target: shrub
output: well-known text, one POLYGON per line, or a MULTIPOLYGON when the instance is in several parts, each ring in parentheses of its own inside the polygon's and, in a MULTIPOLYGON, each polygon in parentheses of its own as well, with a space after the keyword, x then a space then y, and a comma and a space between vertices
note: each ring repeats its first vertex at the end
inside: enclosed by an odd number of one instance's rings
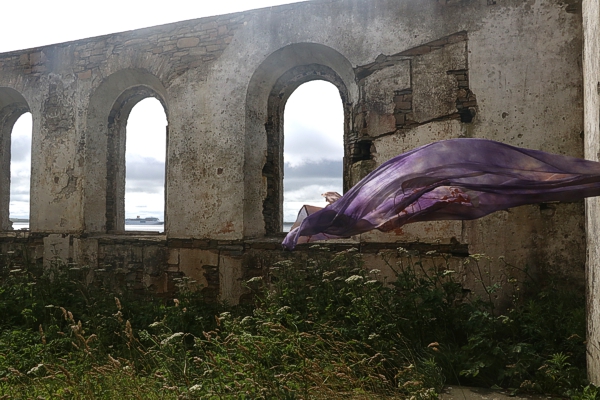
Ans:
MULTIPOLYGON (((492 293, 504 284, 522 287, 526 283, 510 279, 481 287, 483 296, 467 296, 446 256, 434 254, 421 255, 400 249, 402 262, 390 266, 396 271, 396 281, 388 284, 377 279, 379 272, 366 266, 355 249, 331 254, 324 248, 314 245, 306 256, 298 254, 271 267, 267 275, 246 282, 256 301, 252 307, 232 307, 220 304, 207 304, 192 282, 181 279, 176 299, 160 299, 147 295, 118 294, 101 286, 85 284, 86 268, 57 262, 47 269, 35 264, 15 265, 13 254, 3 255, 0 267, 0 310, 4 317, 0 322, 0 395, 13 398, 60 397, 101 398, 125 397, 142 398, 329 398, 341 396, 358 399, 395 396, 399 398, 434 399, 445 382, 574 396, 585 400, 597 395, 595 387, 585 385, 585 300, 579 291, 561 287, 558 279, 527 298, 515 289, 510 306, 502 309, 494 307, 492 293)), ((482 270, 487 259, 477 256, 469 257, 470 268, 482 270)))

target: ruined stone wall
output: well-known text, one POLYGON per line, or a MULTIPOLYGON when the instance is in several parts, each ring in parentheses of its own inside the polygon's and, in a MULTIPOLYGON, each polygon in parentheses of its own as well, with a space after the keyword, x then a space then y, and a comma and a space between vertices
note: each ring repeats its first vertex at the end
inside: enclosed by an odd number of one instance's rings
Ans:
MULTIPOLYGON (((210 297, 236 302, 244 295, 242 280, 260 272, 259 266, 287 255, 281 252, 283 114, 286 101, 299 84, 318 78, 338 86, 344 106, 344 188, 349 188, 372 169, 396 155, 432 141, 460 137, 488 138, 515 145, 579 157, 583 156, 582 10, 574 0, 316 0, 302 3, 188 21, 0 55, 0 235, 3 249, 26 247, 43 263, 58 254, 76 263, 90 265, 95 277, 164 293, 173 290, 175 277, 190 276, 202 283, 210 297), (168 120, 165 235, 140 235, 124 232, 124 144, 127 116, 136 103, 151 95, 163 104, 168 120), (11 125, 27 110, 33 113, 31 234, 8 232, 8 172, 11 125)), ((545 204, 510 209, 479 220, 412 224, 390 234, 368 233, 351 239, 343 246, 356 246, 373 256, 378 250, 417 245, 427 249, 460 248, 460 254, 485 253, 538 274, 548 269, 561 269, 579 282, 583 282, 586 243, 584 207, 583 202, 571 204, 545 204)))
MULTIPOLYGON (((583 8, 583 23, 584 37, 583 60, 584 82, 584 95, 585 157, 592 160, 600 161, 600 59, 598 55, 600 51, 600 6, 597 1, 584 0, 582 4, 583 8)), ((588 316, 587 331, 588 363, 588 376, 591 382, 596 385, 600 384, 600 296, 597 291, 600 286, 600 275, 598 271, 600 267, 600 243, 598 235, 600 227, 600 202, 598 198, 593 198, 586 201, 587 230, 587 303, 588 316)))

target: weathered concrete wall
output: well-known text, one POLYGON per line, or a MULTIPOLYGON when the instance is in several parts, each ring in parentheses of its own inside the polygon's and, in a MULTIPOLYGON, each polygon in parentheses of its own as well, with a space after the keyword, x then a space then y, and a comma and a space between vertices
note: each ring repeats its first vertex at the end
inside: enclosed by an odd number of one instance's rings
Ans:
MULTIPOLYGON (((73 261, 90 265, 98 276, 161 292, 172 290, 174 278, 186 275, 200 281, 212 296, 235 302, 243 295, 241 282, 257 264, 254 260, 280 257, 277 242, 281 237, 282 193, 283 108, 291 93, 302 83, 316 79, 328 80, 338 88, 344 104, 344 187, 349 188, 372 169, 393 156, 432 141, 458 137, 479 137, 571 156, 583 157, 584 111, 581 8, 576 0, 316 0, 308 2, 195 20, 0 55, 0 230, 8 230, 8 176, 10 133, 18 115, 31 110, 33 117, 31 236, 5 232, 0 237, 7 247, 23 242, 47 263, 56 248, 73 261), (135 103, 151 95, 161 100, 169 121, 167 157, 165 235, 141 236, 124 233, 124 145, 126 120, 135 103)), ((529 268, 532 273, 561 268, 583 283, 586 244, 584 202, 572 204, 546 204, 516 208, 475 221, 411 224, 392 234, 369 233, 348 242, 361 248, 392 248, 409 243, 428 246, 460 246, 462 252, 504 256, 507 263, 529 268)), ((586 100, 586 132, 587 156, 596 159, 598 151, 597 59, 586 58, 586 100)), ((595 54, 598 6, 589 0, 584 5, 587 34, 586 54, 595 54)), ((595 202, 588 203, 588 232, 595 232, 595 202)), ((598 261, 593 249, 590 253, 590 267, 598 261)), ((590 248, 598 247, 591 237, 590 248)))
MULTIPOLYGON (((593 0, 584 0, 582 4, 583 10, 583 20, 584 42, 583 54, 584 94, 585 158, 593 160, 600 160, 600 42, 600 6, 598 2, 593 0)), ((596 385, 600 385, 600 296, 598 292, 600 285, 600 239, 597 234, 600 230, 600 198, 586 199, 587 233, 587 309, 588 313, 587 334, 588 360, 588 378, 596 385)))

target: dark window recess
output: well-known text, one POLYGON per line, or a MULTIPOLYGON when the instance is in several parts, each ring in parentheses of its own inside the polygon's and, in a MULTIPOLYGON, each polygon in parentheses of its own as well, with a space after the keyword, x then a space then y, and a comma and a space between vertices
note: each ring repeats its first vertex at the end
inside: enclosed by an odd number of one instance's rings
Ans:
POLYGON ((475 110, 470 108, 464 108, 460 110, 459 109, 459 113, 461 122, 466 123, 471 123, 473 119, 475 114, 475 110))
POLYGON ((353 145, 352 152, 352 163, 360 161, 371 160, 371 140, 359 140, 353 145))

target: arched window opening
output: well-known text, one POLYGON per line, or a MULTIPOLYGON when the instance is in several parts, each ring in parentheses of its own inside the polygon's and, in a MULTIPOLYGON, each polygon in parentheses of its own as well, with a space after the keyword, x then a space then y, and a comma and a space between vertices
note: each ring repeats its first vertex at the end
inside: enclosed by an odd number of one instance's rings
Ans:
POLYGON ((10 186, 9 217, 14 230, 29 229, 30 205, 31 167, 32 116, 29 111, 20 116, 13 126, 11 135, 10 164, 10 186))
POLYGON ((155 98, 146 98, 137 103, 131 111, 127 120, 125 151, 125 231, 149 231, 164 232, 165 210, 165 182, 166 136, 167 118, 162 104, 155 98))
POLYGON ((327 204, 321 193, 332 191, 342 194, 343 188, 344 126, 344 110, 339 89, 331 83, 319 79, 302 84, 290 96, 285 106, 284 117, 284 132, 283 229, 286 233, 296 219, 299 209, 305 204, 323 207, 327 204))

